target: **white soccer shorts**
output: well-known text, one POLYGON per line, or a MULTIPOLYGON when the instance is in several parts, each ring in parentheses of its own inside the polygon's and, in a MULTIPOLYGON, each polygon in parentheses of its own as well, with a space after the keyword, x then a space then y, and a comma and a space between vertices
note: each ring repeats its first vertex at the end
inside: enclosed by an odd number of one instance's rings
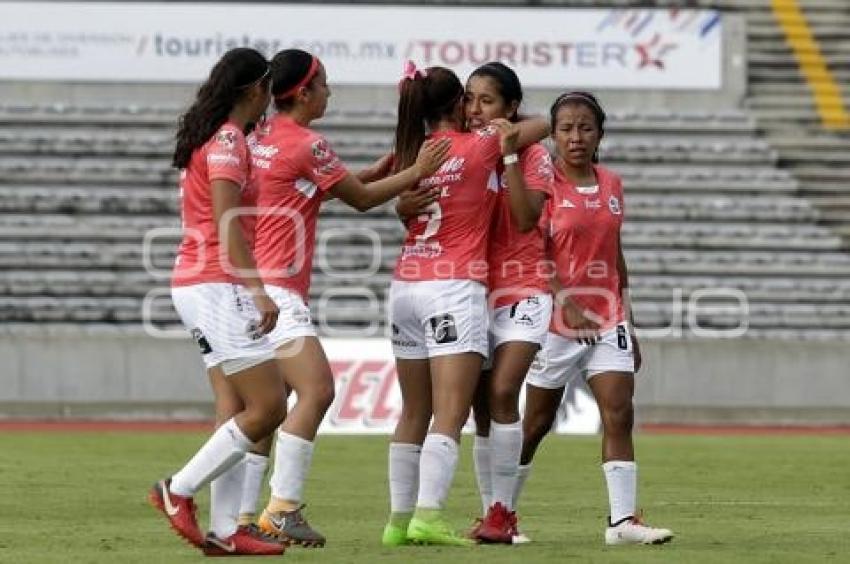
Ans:
POLYGON ((587 380, 602 372, 615 372, 634 373, 634 352, 627 323, 622 323, 602 334, 595 345, 585 345, 573 339, 569 339, 558 334, 549 332, 544 346, 538 353, 527 376, 526 382, 536 387, 550 389, 563 388, 574 378, 580 375, 587 380))
POLYGON ((470 280, 440 280, 409 282, 394 280, 390 288, 388 310, 392 333, 393 352, 396 357, 404 359, 424 359, 437 356, 475 352, 486 358, 488 350, 488 318, 485 286, 480 283, 470 280))
POLYGON ((188 286, 172 287, 171 292, 173 304, 182 321, 200 348, 203 360, 208 369, 222 364, 226 374, 233 373, 227 369, 229 361, 243 369, 274 358, 274 349, 267 335, 260 335, 257 327, 260 315, 248 290, 240 284, 222 283, 202 283, 188 286))
POLYGON ((491 321, 489 335, 489 357, 484 366, 484 370, 492 370, 492 360, 494 356, 495 349, 506 342, 525 342, 539 345, 542 349, 546 341, 553 308, 552 296, 548 294, 538 294, 521 300, 510 305, 503 306, 491 311, 491 321))
POLYGON ((313 325, 310 310, 299 294, 283 287, 272 285, 265 285, 265 290, 279 308, 279 316, 275 328, 268 335, 273 347, 277 348, 286 343, 300 337, 317 336, 316 330, 313 325))

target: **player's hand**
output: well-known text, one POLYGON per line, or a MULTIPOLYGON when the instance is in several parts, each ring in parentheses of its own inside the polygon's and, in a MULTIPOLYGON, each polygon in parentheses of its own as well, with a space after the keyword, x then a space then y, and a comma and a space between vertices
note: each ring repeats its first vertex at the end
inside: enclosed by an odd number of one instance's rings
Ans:
POLYGON ((503 156, 513 154, 517 152, 517 142, 520 130, 517 124, 502 118, 495 119, 489 123, 496 128, 499 134, 500 146, 501 152, 503 156))
POLYGON ((564 299, 562 309, 562 318, 565 325, 571 332, 575 334, 575 338, 581 343, 590 346, 595 345, 599 338, 599 330, 600 324, 592 313, 582 309, 569 299, 564 299))
POLYGON ((260 334, 264 335, 270 333, 275 328, 279 314, 279 308, 266 292, 262 290, 252 292, 252 298, 260 317, 257 328, 260 334))
POLYGON ((439 199, 441 191, 440 187, 419 187, 406 190, 399 195, 396 205, 396 212, 401 219, 405 220, 411 217, 427 212, 428 206, 439 199))
POLYGON ((451 140, 447 138, 435 139, 426 140, 420 148, 416 161, 413 166, 415 167, 416 174, 419 179, 429 176, 436 172, 446 159, 449 153, 451 146, 451 140))
POLYGON ((630 335, 633 350, 634 364, 634 372, 638 373, 642 365, 642 356, 638 340, 636 334, 632 331, 630 335))

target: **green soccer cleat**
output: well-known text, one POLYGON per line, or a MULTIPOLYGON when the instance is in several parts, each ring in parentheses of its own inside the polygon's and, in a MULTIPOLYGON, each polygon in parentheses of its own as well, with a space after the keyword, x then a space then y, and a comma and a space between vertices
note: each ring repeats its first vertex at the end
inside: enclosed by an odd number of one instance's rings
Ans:
POLYGON ((439 510, 417 510, 410 522, 407 531, 407 538, 411 543, 421 544, 468 547, 477 544, 472 540, 458 535, 444 519, 439 510))
POLYGON ((410 544, 407 534, 407 527, 388 523, 384 529, 382 537, 382 545, 386 547, 393 547, 406 545, 410 544))
POLYGON ((389 520, 384 529, 382 537, 382 544, 386 547, 393 547, 411 544, 407 534, 407 529, 412 516, 410 512, 391 513, 389 520))

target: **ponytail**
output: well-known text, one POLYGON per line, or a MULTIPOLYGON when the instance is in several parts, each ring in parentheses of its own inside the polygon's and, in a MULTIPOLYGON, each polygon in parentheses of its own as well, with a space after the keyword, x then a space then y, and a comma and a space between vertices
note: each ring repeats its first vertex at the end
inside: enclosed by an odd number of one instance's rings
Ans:
POLYGON ((394 143, 395 155, 393 169, 397 172, 411 166, 416 160, 420 148, 427 136, 429 128, 444 118, 452 115, 458 102, 464 94, 463 86, 453 71, 442 67, 431 67, 422 72, 417 70, 404 77, 399 85, 400 95, 398 107, 398 118, 394 143))

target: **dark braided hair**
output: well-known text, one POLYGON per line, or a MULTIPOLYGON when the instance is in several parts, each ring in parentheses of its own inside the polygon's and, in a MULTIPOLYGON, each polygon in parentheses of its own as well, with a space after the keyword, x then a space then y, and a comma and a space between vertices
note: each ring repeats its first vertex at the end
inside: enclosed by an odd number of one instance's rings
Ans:
MULTIPOLYGON (((600 132, 600 139, 604 134, 604 127, 606 115, 599 102, 593 94, 583 91, 572 91, 561 94, 553 103, 550 110, 550 124, 553 132, 555 129, 557 113, 563 107, 570 104, 578 104, 583 105, 591 110, 595 118, 597 126, 600 132)), ((599 163, 598 147, 592 158, 592 163, 599 163)))
MULTIPOLYGON (((479 76, 489 78, 495 81, 498 86, 499 93, 506 104, 510 105, 511 103, 516 102, 518 107, 521 103, 523 99, 523 90, 519 79, 515 72, 511 68, 500 62, 489 62, 477 68, 471 73, 470 78, 479 76)), ((515 122, 519 121, 518 112, 515 111, 510 117, 510 121, 515 122)))
POLYGON ((248 88, 260 82, 269 83, 269 66, 264 56, 254 49, 246 48, 235 48, 225 53, 212 69, 208 79, 200 86, 193 104, 179 119, 172 165, 179 169, 186 168, 194 151, 205 144, 227 119, 236 104, 248 88))

